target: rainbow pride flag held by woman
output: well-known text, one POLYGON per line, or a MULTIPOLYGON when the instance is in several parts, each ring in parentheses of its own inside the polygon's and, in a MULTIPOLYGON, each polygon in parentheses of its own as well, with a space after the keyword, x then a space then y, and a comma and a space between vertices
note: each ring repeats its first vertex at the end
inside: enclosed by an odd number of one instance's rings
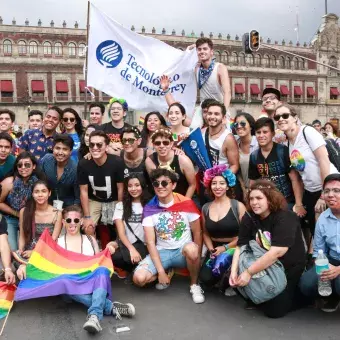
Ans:
POLYGON ((181 212, 196 213, 200 215, 200 213, 195 204, 191 199, 177 193, 173 193, 174 199, 174 203, 171 207, 167 208, 166 208, 159 206, 159 201, 157 196, 154 196, 145 206, 143 210, 143 218, 159 213, 168 211, 169 212, 181 212))
POLYGON ((106 290, 110 299, 112 295, 110 278, 113 273, 113 266, 109 250, 107 249, 93 256, 88 256, 66 250, 59 246, 52 238, 46 228, 41 236, 29 260, 26 270, 26 279, 21 281, 18 287, 15 297, 15 301, 65 294, 75 295, 90 294, 97 288, 101 288, 106 290))
POLYGON ((16 285, 8 285, 4 282, 0 282, 0 319, 4 318, 8 314, 10 309, 11 309, 13 302, 16 289, 16 285))

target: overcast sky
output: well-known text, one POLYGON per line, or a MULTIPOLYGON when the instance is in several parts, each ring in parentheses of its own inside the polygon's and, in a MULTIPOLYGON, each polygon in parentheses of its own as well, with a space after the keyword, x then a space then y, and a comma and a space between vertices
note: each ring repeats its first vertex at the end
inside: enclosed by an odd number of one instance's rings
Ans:
MULTIPOLYGON (((211 31, 216 36, 220 32, 225 37, 229 32, 234 40, 236 34, 240 35, 254 28, 258 29, 264 38, 270 37, 272 41, 277 40, 281 42, 283 38, 287 41, 292 40, 296 42, 297 36, 295 30, 297 9, 299 14, 299 31, 301 43, 310 41, 320 25, 321 19, 325 12, 325 0, 204 0, 92 0, 96 5, 114 19, 127 27, 135 26, 139 32, 144 24, 147 31, 151 31, 152 27, 156 28, 157 32, 161 32, 163 26, 169 34, 174 28, 178 35, 183 28, 188 35, 192 30, 198 35, 202 30, 207 36, 211 31)), ((44 25, 48 26, 51 20, 54 20, 56 26, 60 26, 65 19, 69 27, 74 25, 77 20, 81 28, 86 26, 87 0, 1 0, 0 12, 5 24, 11 24, 14 16, 18 24, 24 24, 25 19, 29 18, 30 24, 36 25, 40 17, 44 25)), ((340 15, 340 0, 328 0, 328 12, 340 15)))

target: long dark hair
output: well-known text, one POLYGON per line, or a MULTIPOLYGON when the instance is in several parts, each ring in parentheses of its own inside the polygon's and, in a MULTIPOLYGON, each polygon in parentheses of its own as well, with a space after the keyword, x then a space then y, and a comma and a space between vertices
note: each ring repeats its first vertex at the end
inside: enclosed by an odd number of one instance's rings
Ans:
MULTIPOLYGON (((79 137, 81 137, 83 133, 83 129, 82 120, 77 111, 72 108, 67 108, 63 110, 62 115, 62 119, 64 116, 64 114, 68 112, 73 114, 75 116, 76 122, 75 128, 76 132, 77 133, 79 137)), ((63 132, 67 132, 62 123, 63 131, 63 132)))
POLYGON ((141 147, 142 147, 146 146, 148 135, 149 137, 149 131, 147 127, 147 123, 150 116, 152 115, 156 115, 160 121, 161 122, 161 126, 167 126, 165 118, 162 116, 160 112, 156 111, 151 111, 153 112, 150 112, 145 116, 143 128, 141 132, 142 139, 143 141, 141 147))
POLYGON ((89 153, 89 148, 85 143, 85 135, 87 131, 89 128, 93 128, 96 130, 100 129, 99 128, 99 125, 95 124, 89 124, 84 130, 84 131, 81 137, 81 144, 78 151, 79 155, 79 159, 85 158, 84 157, 85 155, 89 153))
POLYGON ((132 179, 137 179, 139 182, 142 188, 142 193, 140 197, 142 206, 144 207, 151 197, 147 189, 147 186, 145 178, 142 174, 136 173, 132 173, 129 177, 124 180, 124 186, 123 207, 123 220, 127 221, 131 216, 132 214, 132 202, 133 198, 131 196, 128 191, 128 182, 132 179))
POLYGON ((36 159, 30 152, 26 151, 25 151, 21 153, 17 156, 17 157, 14 164, 12 173, 13 177, 17 177, 21 178, 21 175, 19 174, 17 166, 20 160, 29 158, 35 166, 36 166, 34 170, 33 171, 31 176, 35 175, 36 176, 41 180, 46 180, 46 177, 44 173, 39 169, 38 164, 36 159))
MULTIPOLYGON (((34 222, 35 213, 36 209, 36 203, 33 197, 31 197, 31 198, 27 200, 24 210, 23 215, 23 228, 25 243, 26 246, 31 242, 33 237, 32 232, 32 226, 34 222)), ((39 180, 33 184, 32 189, 32 194, 36 186, 41 184, 45 186, 50 191, 51 191, 50 186, 49 188, 48 183, 42 180, 39 180)))

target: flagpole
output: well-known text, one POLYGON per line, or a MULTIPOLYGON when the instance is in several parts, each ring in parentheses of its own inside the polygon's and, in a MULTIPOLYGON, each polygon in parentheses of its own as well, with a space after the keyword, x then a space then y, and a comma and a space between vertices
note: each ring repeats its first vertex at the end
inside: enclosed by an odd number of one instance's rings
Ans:
POLYGON ((0 336, 2 336, 3 331, 7 322, 10 312, 13 306, 13 300, 12 303, 8 312, 5 319, 2 327, 0 332, 0 336))
POLYGON ((87 20, 86 31, 87 29, 86 38, 86 46, 85 73, 85 91, 84 110, 84 119, 87 119, 87 97, 88 93, 87 86, 87 82, 88 64, 88 49, 89 31, 90 27, 89 23, 90 15, 90 1, 88 1, 87 16, 87 20))

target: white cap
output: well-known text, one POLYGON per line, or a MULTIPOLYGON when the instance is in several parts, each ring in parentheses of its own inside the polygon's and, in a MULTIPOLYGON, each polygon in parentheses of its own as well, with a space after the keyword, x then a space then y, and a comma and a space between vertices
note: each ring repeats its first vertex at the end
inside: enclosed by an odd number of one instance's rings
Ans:
POLYGON ((321 249, 319 249, 318 251, 318 255, 319 253, 320 255, 323 254, 323 250, 321 249))

